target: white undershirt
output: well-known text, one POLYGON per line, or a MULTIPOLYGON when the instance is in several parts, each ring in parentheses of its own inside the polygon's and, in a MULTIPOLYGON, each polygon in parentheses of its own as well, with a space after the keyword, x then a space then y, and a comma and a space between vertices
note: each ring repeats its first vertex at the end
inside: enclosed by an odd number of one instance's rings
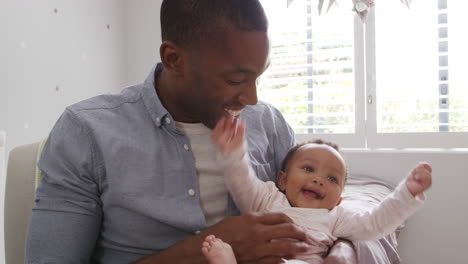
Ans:
POLYGON ((216 161, 216 157, 217 151, 215 146, 211 140, 211 133, 212 131, 201 123, 186 123, 176 122, 176 127, 187 135, 189 139, 194 157, 199 186, 200 200, 201 207, 205 216, 207 226, 213 225, 220 221, 224 218, 227 207, 227 190, 224 177, 221 168, 216 161))

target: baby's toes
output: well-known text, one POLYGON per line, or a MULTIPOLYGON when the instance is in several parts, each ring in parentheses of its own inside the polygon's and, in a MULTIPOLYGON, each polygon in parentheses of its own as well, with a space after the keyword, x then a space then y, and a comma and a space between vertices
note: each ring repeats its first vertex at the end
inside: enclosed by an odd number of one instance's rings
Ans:
POLYGON ((211 243, 210 243, 206 241, 205 240, 202 244, 203 249, 204 248, 207 248, 209 250, 211 247, 211 243))

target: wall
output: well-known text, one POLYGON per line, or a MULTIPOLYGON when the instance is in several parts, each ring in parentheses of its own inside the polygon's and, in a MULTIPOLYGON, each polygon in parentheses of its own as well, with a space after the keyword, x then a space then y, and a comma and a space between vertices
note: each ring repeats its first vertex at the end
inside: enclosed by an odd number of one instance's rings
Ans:
POLYGON ((100 1, 87 0, 73 1, 50 1, 10 0, 2 8, 5 12, 7 33, 1 37, 6 53, 2 60, 7 65, 6 76, 1 81, 1 96, 6 101, 1 105, 7 115, 2 119, 0 125, 8 134, 7 150, 16 145, 36 141, 46 136, 60 114, 66 106, 94 95, 119 91, 124 83, 124 28, 123 24, 124 8, 123 1, 108 0, 100 1))
POLYGON ((0 131, 0 179, 2 183, 3 184, 0 184, 1 189, 0 194, 2 195, 0 199, 1 203, 0 204, 0 208, 2 211, 0 211, 0 225, 1 223, 0 232, 0 263, 4 263, 5 258, 4 253, 4 242, 3 235, 4 237, 3 223, 4 221, 3 216, 3 199, 4 187, 5 183, 4 181, 6 173, 5 154, 5 132, 1 130, 0 131))
MULTIPOLYGON (((4 122, 5 122, 7 115, 6 110, 5 104, 6 106, 6 96, 4 96, 4 92, 7 88, 4 85, 2 81, 6 79, 6 75, 7 63, 2 59, 0 59, 0 131, 2 131, 4 122)), ((5 42, 3 40, 6 35, 7 30, 6 29, 6 14, 7 12, 5 8, 0 8, 0 58, 5 58, 7 53, 5 46, 5 42)), ((5 0, 0 0, 0 6, 5 6, 5 0)), ((0 181, 4 178, 0 178, 0 181)), ((0 192, 1 195, 1 189, 0 192)))
POLYGON ((126 34, 126 47, 125 51, 126 65, 126 83, 129 85, 142 82, 147 76, 155 63, 160 61, 159 51, 159 47, 161 43, 160 20, 160 7, 163 0, 141 0, 133 1, 127 0, 125 3, 126 14, 125 18, 126 34))
MULTIPOLYGON (((0 19, 0 130, 5 130, 7 135, 6 151, 10 151, 15 146, 34 142, 46 137, 55 122, 66 106, 98 94, 119 92, 125 83, 125 28, 124 23, 125 5, 124 0, 44 0, 40 1, 26 0, 1 0, 0 19)), ((0 227, 3 227, 3 197, 5 180, 3 176, 0 180, 0 213, 0 227)), ((3 263, 3 239, 0 239, 0 263, 3 263)), ((0 237, 3 238, 3 228, 0 228, 0 237)))
POLYGON ((441 150, 427 151, 416 150, 412 151, 395 150, 377 151, 346 151, 345 155, 349 166, 350 172, 373 175, 391 180, 396 183, 403 179, 415 164, 420 161, 428 161, 433 168, 433 186, 427 193, 427 199, 423 208, 407 221, 406 227, 402 232, 399 239, 399 252, 405 264, 411 264, 466 263, 466 252, 468 252, 468 245, 465 241, 468 236, 468 229, 466 225, 468 221, 468 194, 466 190, 468 186, 468 152, 445 151, 441 150))
POLYGON ((6 147, 7 151, 18 145, 34 142, 44 138, 66 106, 95 95, 120 91, 123 87, 143 81, 159 58, 159 46, 161 42, 159 22, 159 10, 162 0, 104 0, 98 1, 88 0, 72 1, 46 0, 42 1, 20 0, 1 0, 0 16, 0 53, 1 57, 0 66, 0 129, 5 130, 8 136, 6 147))

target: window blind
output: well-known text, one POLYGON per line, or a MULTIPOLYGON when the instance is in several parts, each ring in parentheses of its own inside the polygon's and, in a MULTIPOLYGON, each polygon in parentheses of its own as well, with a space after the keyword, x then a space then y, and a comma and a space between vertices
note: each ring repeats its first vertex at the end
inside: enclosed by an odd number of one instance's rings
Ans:
POLYGON ((280 109, 297 134, 322 133, 355 133, 354 69, 353 26, 353 13, 349 10, 334 8, 325 16, 319 16, 317 9, 317 1, 305 0, 296 0, 286 8, 286 4, 282 1, 270 1, 262 1, 270 23, 269 31, 272 48, 270 54, 271 64, 269 68, 260 78, 258 89, 260 99, 271 103, 280 109))

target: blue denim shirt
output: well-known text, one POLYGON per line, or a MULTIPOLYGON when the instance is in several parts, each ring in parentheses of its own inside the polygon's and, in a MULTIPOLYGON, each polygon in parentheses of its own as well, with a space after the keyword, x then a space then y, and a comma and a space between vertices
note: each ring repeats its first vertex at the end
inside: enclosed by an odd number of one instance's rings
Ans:
MULTIPOLYGON (((30 222, 27 239, 26 263, 129 263, 163 250, 205 228, 206 224, 200 204, 195 164, 188 137, 176 128, 174 120, 161 103, 154 87, 154 81, 162 69, 160 63, 144 83, 125 89, 118 95, 103 95, 80 102, 67 108, 55 125, 44 148, 39 164, 42 173, 42 181, 37 190, 36 203, 30 222)), ((241 114, 247 125, 247 140, 252 164, 261 180, 274 180, 288 149, 295 144, 293 132, 277 109, 268 104, 261 102, 254 106, 248 106, 241 114)), ((239 212, 229 196, 226 215, 238 215, 239 212)))

